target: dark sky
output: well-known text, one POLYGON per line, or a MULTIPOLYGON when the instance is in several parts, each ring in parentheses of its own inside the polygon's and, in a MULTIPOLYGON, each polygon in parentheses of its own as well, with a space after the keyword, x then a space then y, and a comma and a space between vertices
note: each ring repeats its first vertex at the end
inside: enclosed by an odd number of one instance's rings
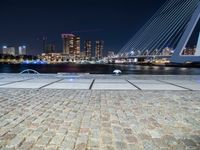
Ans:
POLYGON ((99 1, 95 0, 45 0, 0 0, 0 17, 1 21, 0 26, 0 46, 6 45, 10 46, 27 45, 29 53, 33 54, 40 53, 42 48, 42 36, 44 35, 48 37, 48 41, 56 44, 56 49, 61 52, 62 46, 61 33, 69 33, 73 32, 81 37, 82 42, 87 39, 95 41, 96 40, 105 40, 105 50, 112 50, 119 51, 120 49, 135 33, 156 11, 166 0, 103 0, 99 1))

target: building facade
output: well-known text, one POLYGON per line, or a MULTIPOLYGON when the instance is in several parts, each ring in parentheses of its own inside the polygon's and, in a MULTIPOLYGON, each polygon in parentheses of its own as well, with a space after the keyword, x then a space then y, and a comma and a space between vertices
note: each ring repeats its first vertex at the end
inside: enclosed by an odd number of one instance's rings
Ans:
POLYGON ((84 40, 84 49, 85 55, 85 59, 90 60, 92 56, 92 42, 90 40, 86 40, 85 42, 84 40))
POLYGON ((68 58, 74 60, 79 58, 80 56, 80 37, 78 36, 73 35, 75 34, 62 34, 63 44, 63 54, 68 56, 68 58))
POLYGON ((27 54, 26 50, 26 46, 19 46, 18 49, 18 54, 21 55, 26 55, 27 54))
POLYGON ((95 56, 97 60, 101 59, 103 56, 103 55, 104 41, 96 41, 95 44, 95 56))
POLYGON ((15 56, 15 47, 11 47, 3 46, 3 54, 7 55, 11 55, 15 56))
POLYGON ((74 44, 72 45, 74 45, 73 49, 74 51, 72 55, 72 58, 73 56, 75 60, 80 59, 80 37, 79 36, 75 36, 73 40, 74 44))

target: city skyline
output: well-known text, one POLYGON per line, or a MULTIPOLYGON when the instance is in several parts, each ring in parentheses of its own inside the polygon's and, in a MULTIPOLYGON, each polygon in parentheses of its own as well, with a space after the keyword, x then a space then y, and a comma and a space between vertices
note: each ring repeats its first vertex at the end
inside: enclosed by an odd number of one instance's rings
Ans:
MULTIPOLYGON (((54 42, 58 51, 62 53, 62 39, 60 38, 60 34, 65 33, 72 33, 80 36, 82 41, 89 40, 105 40, 105 51, 112 50, 118 51, 132 36, 157 10, 165 1, 161 2, 157 0, 147 1, 141 0, 133 1, 135 2, 129 1, 102 1, 98 3, 89 0, 82 2, 83 1, 70 2, 56 1, 42 2, 37 0, 28 2, 23 0, 16 1, 16 0, 0 1, 0 16, 4 22, 0 26, 0 30, 1 34, 0 39, 0 45, 10 45, 14 46, 21 45, 25 45, 29 48, 29 53, 33 54, 42 53, 42 37, 47 36, 50 41, 54 42)), ((81 45, 82 49, 83 45, 81 45)))

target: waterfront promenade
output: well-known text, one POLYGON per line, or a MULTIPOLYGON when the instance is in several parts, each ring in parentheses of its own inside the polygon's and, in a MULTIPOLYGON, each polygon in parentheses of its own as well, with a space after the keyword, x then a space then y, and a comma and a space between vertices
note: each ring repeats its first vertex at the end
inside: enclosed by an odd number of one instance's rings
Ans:
POLYGON ((41 150, 58 150, 71 150, 75 149, 80 150, 152 150, 168 150, 172 149, 177 150, 196 150, 200 149, 200 76, 157 76, 135 75, 123 75, 119 76, 107 75, 71 74, 38 75, 0 74, 0 149, 5 150, 41 150))

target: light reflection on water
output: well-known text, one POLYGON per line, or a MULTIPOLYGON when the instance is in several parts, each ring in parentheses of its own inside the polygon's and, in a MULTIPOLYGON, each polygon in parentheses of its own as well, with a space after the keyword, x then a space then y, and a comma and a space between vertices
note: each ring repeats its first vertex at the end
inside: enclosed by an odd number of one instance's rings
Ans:
POLYGON ((121 70, 123 74, 145 74, 164 75, 175 75, 173 74, 182 75, 200 75, 200 68, 187 68, 175 67, 155 66, 151 66, 131 65, 114 65, 108 64, 110 65, 106 65, 98 64, 100 65, 92 64, 65 64, 45 65, 19 65, 21 64, 16 65, 0 64, 0 73, 18 73, 26 69, 33 69, 41 73, 58 73, 62 72, 69 73, 83 73, 102 74, 112 74, 114 69, 119 69, 121 70))

